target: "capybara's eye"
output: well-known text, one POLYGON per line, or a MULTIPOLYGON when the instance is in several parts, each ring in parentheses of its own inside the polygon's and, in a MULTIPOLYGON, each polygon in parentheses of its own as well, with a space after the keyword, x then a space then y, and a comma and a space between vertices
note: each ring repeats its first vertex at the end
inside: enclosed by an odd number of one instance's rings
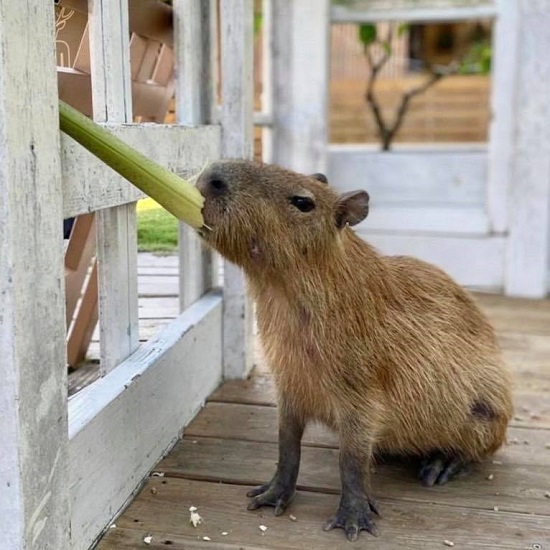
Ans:
POLYGON ((222 191, 226 189, 226 185, 221 179, 217 179, 215 178, 209 181, 210 185, 213 189, 214 189, 218 191, 222 191))
POLYGON ((291 200, 291 204, 303 212, 309 212, 315 208, 315 204, 313 200, 308 197, 298 196, 294 196, 289 200, 291 200))

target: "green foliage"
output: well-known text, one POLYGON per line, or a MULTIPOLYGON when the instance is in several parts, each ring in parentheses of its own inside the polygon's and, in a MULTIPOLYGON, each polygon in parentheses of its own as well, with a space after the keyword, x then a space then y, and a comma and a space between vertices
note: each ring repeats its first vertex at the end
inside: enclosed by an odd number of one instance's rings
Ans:
POLYGON ((460 74, 479 74, 486 75, 491 72, 492 58, 492 52, 491 43, 487 40, 480 40, 473 43, 469 50, 460 62, 459 71, 460 74))
POLYGON ((397 30, 397 35, 400 37, 406 32, 409 30, 410 24, 406 22, 399 24, 397 30))
MULTIPOLYGON (((359 40, 364 46, 365 50, 375 43, 378 43, 388 57, 392 54, 392 46, 390 40, 379 40, 377 28, 376 24, 369 23, 358 25, 358 36, 359 40)), ((400 36, 409 29, 408 23, 403 23, 398 26, 397 31, 398 36, 400 36)))
POLYGON ((358 26, 358 33, 359 39, 365 48, 371 44, 376 41, 377 37, 377 28, 375 24, 363 24, 358 26))

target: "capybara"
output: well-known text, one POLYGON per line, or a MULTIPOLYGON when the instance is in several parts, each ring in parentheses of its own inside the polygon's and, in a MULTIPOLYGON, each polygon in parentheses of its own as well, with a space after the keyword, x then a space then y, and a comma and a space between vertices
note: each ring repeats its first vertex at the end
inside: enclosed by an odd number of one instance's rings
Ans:
POLYGON ((299 469, 301 438, 307 422, 320 421, 338 432, 340 440, 341 499, 338 509, 325 528, 343 527, 349 540, 356 540, 361 529, 375 534, 373 515, 377 513, 369 481, 369 468, 376 453, 421 456, 420 478, 425 485, 443 484, 469 465, 492 453, 503 444, 512 409, 510 382, 491 326, 470 295, 439 268, 409 256, 383 256, 350 229, 368 215, 369 197, 364 190, 337 195, 322 174, 303 175, 272 165, 249 161, 227 160, 213 163, 199 177, 196 185, 205 198, 203 238, 228 260, 242 267, 257 308, 257 320, 262 346, 276 382, 279 412, 279 458, 276 473, 269 483, 249 492, 251 510, 265 505, 274 506, 277 515, 282 513, 294 494, 299 469))

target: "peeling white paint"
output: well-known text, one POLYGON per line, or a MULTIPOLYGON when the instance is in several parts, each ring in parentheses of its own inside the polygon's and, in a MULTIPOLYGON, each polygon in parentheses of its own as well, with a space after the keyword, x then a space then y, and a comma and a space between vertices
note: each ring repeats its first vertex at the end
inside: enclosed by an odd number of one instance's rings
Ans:
POLYGON ((39 519, 39 518, 52 496, 51 491, 48 491, 43 497, 39 503, 37 507, 29 519, 28 523, 29 527, 32 531, 32 539, 34 544, 40 535, 46 525, 48 518, 47 516, 39 519))

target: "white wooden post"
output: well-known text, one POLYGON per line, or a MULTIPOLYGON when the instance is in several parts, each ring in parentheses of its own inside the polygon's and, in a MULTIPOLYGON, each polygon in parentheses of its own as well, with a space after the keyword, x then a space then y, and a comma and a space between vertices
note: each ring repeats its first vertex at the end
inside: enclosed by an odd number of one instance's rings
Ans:
POLYGON ((6 550, 49 548, 66 549, 70 544, 67 430, 67 381, 65 359, 65 337, 61 175, 60 170, 57 89, 55 77, 54 18, 53 2, 33 0, 23 3, 0 0, 0 212, 0 546, 6 550))
MULTIPOLYGON (((221 72, 222 94, 222 152, 224 157, 233 158, 253 158, 253 0, 221 0, 221 72)), ((237 378, 246 377, 253 365, 253 305, 246 292, 245 278, 241 270, 226 261, 224 268, 224 314, 223 318, 224 374, 225 378, 237 378)))
POLYGON ((550 246, 550 95, 548 91, 550 83, 550 3, 542 0, 519 0, 518 62, 514 116, 516 124, 509 208, 510 212, 510 227, 507 248, 505 282, 506 294, 536 297, 544 297, 548 291, 548 273, 550 246))
POLYGON ((329 0, 278 0, 273 7, 273 76, 274 80, 273 117, 273 161, 291 169, 302 172, 326 172, 326 157, 329 77, 328 66, 328 54, 330 45, 329 24, 329 0))
POLYGON ((273 141, 272 141, 274 85, 273 70, 273 50, 274 44, 273 40, 274 32, 274 11, 276 0, 262 0, 262 48, 263 52, 262 67, 262 86, 261 109, 262 113, 271 123, 262 128, 262 161, 269 163, 273 161, 273 141))
MULTIPOLYGON (((191 126, 211 123, 214 104, 214 54, 213 42, 215 26, 215 3, 211 0, 200 1, 192 0, 175 0, 173 4, 174 18, 176 73, 176 111, 178 124, 191 126)), ((213 286, 217 271, 212 252, 202 244, 195 231, 184 224, 179 224, 180 276, 180 306, 182 311, 198 299, 213 286)))
MULTIPOLYGON (((107 373, 134 351, 139 346, 137 275, 137 235, 135 203, 97 211, 98 245, 100 334, 101 354, 100 368, 103 374, 107 373)), ((132 122, 132 103, 129 55, 128 0, 89 0, 89 24, 93 106, 94 120, 101 122, 132 122)))
POLYGON ((492 117, 490 127, 488 170, 488 191, 487 195, 488 213, 492 231, 503 234, 508 228, 508 204, 510 188, 513 184, 512 177, 512 156, 514 144, 515 118, 514 104, 518 74, 518 3, 507 0, 497 0, 497 15, 494 26, 493 41, 493 54, 491 104, 492 117))

